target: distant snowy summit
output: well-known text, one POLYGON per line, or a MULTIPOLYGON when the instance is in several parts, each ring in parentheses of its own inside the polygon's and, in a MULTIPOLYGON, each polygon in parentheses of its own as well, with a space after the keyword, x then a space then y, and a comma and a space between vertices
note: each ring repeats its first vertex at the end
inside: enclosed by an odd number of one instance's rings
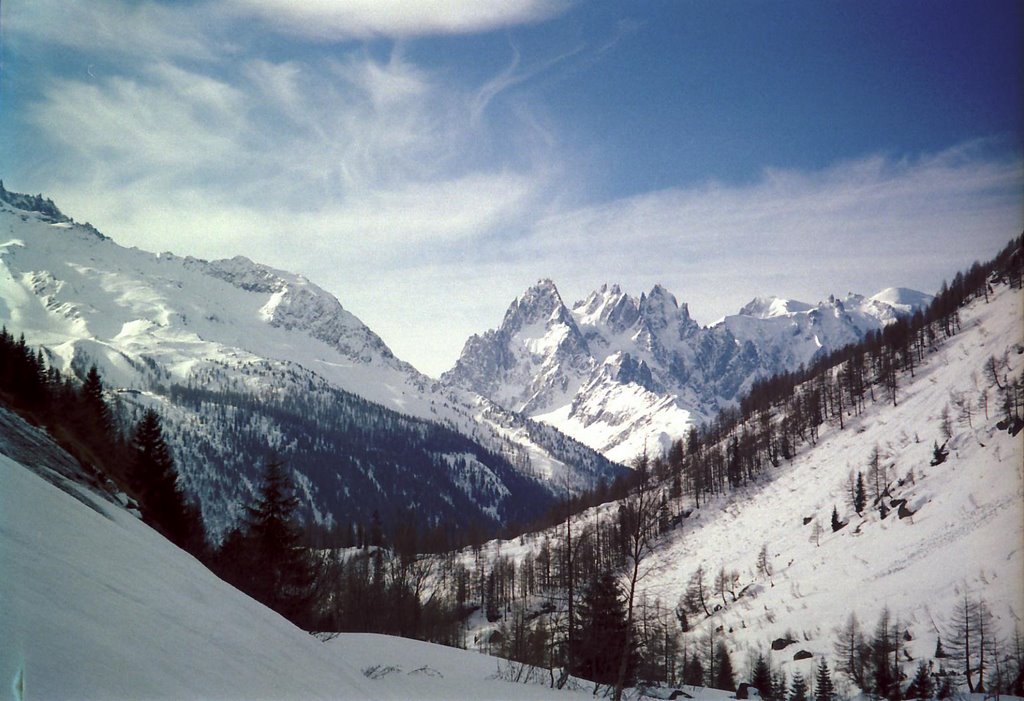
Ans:
MULTIPOLYGON (((843 301, 831 296, 828 301, 814 305, 799 301, 772 296, 754 298, 739 310, 738 315, 763 319, 792 316, 807 313, 816 308, 833 307, 865 318, 886 322, 903 315, 910 315, 927 307, 934 296, 906 288, 890 287, 870 297, 850 293, 843 301)), ((873 328, 874 324, 870 321, 865 323, 865 328, 873 328)))
POLYGON ((755 380, 783 371, 793 371, 820 355, 860 340, 865 334, 929 304, 930 295, 902 288, 889 288, 869 298, 852 294, 841 300, 833 297, 816 305, 775 297, 756 297, 736 314, 702 328, 669 291, 659 284, 637 298, 624 292, 618 285, 605 285, 571 307, 564 302, 553 281, 544 278, 511 303, 500 326, 469 338, 456 365, 441 378, 445 383, 475 391, 505 406, 550 424, 618 461, 628 461, 645 449, 658 449, 737 400, 755 380))
POLYGON ((737 314, 761 319, 765 319, 810 311, 812 305, 797 301, 785 299, 773 296, 756 297, 740 309, 737 314))

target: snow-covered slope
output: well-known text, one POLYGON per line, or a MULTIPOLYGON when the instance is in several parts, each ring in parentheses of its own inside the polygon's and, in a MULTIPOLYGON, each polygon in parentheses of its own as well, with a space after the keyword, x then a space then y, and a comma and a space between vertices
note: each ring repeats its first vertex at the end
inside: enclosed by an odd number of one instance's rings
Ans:
MULTIPOLYGON (((495 680, 502 661, 486 655, 380 635, 342 635, 325 642, 303 631, 220 580, 190 556, 176 548, 116 503, 49 469, 52 452, 22 453, 24 459, 35 463, 32 470, 10 458, 12 426, 20 421, 3 412, 0 453, 0 677, 6 690, 0 696, 30 699, 338 699, 571 699, 585 696, 495 680)), ((17 431, 33 433, 23 425, 17 431)))
MULTIPOLYGON (((696 570, 703 566, 709 589, 718 571, 737 572, 737 598, 712 596, 713 616, 690 615, 689 645, 695 645, 711 627, 726 641, 738 671, 745 669, 750 652, 762 651, 790 674, 798 668, 808 679, 819 657, 831 658, 836 629, 854 612, 869 635, 884 606, 907 636, 905 670, 912 677, 918 661, 933 656, 938 635, 951 633, 947 624, 963 592, 986 601, 1004 641, 1023 625, 1024 602, 1024 433, 1013 436, 998 427, 997 391, 983 369, 992 356, 999 361, 1001 380, 1024 377, 1024 292, 1000 284, 988 304, 979 299, 961 311, 962 330, 929 353, 913 377, 901 374, 897 407, 881 391, 860 417, 848 416, 845 426, 823 424, 815 446, 802 445, 793 460, 772 469, 754 485, 704 504, 658 541, 641 568, 641 591, 673 608, 696 570), (861 517, 852 511, 848 495, 850 475, 860 471, 870 480, 869 459, 877 445, 889 488, 886 517, 869 505, 861 517), (952 430, 947 461, 932 467, 933 445, 943 443, 942 414, 951 407, 952 430), (770 643, 793 633, 797 643, 772 653, 770 643), (758 572, 757 558, 765 546, 772 576, 758 572), (846 526, 833 533, 829 522, 834 506, 846 526), (955 406, 962 397, 974 406, 970 421, 955 406), (796 663, 792 656, 801 649, 812 653, 813 659, 796 663), (982 400, 988 396, 988 417, 982 400)), ((561 529, 517 541, 489 543, 484 556, 535 557, 545 535, 556 543, 561 529)), ((597 520, 616 521, 615 503, 582 513, 574 522, 575 539, 597 520)), ((694 509, 688 498, 679 508, 694 509)))
MULTIPOLYGON (((319 446, 337 443, 317 435, 326 408, 346 407, 346 425, 401 424, 418 435, 434 430, 410 423, 407 417, 428 421, 467 437, 478 447, 470 450, 457 441, 425 443, 419 455, 435 468, 445 463, 465 469, 446 478, 420 480, 431 496, 448 503, 430 511, 413 495, 398 503, 369 456, 353 467, 375 496, 365 500, 325 467, 309 468, 297 477, 311 517, 327 526, 367 517, 369 513, 331 513, 340 501, 393 513, 399 509, 424 507, 424 518, 445 519, 444 509, 501 522, 513 516, 503 504, 536 502, 536 493, 519 495, 504 464, 528 480, 580 490, 617 475, 618 468, 599 455, 561 435, 534 430, 526 420, 469 391, 444 387, 395 357, 383 341, 325 291, 303 277, 257 264, 243 257, 213 262, 124 248, 87 225, 76 224, 48 200, 8 192, 0 186, 0 321, 15 333, 24 333, 31 344, 45 347, 51 364, 80 375, 93 363, 127 405, 157 405, 163 415, 187 490, 197 497, 215 535, 229 527, 264 459, 274 450, 289 460, 298 445, 319 446), (379 411, 346 398, 343 391, 403 415, 375 418, 379 411), (252 411, 251 407, 285 411, 288 419, 252 411), (263 438, 261 448, 239 434, 263 438), (319 406, 321 418, 309 416, 319 406)), ((414 443, 408 432, 387 445, 414 443)), ((398 456, 391 465, 415 464, 398 456)))
MULTIPOLYGON (((991 303, 976 302, 963 313, 963 331, 939 347, 913 379, 903 377, 898 407, 881 401, 841 431, 834 425, 822 431, 817 446, 801 451, 791 464, 783 464, 769 482, 704 509, 660 547, 650 561, 646 586, 650 593, 673 603, 698 565, 713 574, 723 567, 740 571, 742 586, 751 584, 748 594, 711 618, 705 625, 724 626, 735 649, 762 646, 792 630, 800 636, 799 647, 816 654, 830 655, 834 630, 853 612, 869 630, 885 605, 910 633, 909 652, 916 660, 934 653, 936 638, 964 590, 986 599, 1003 634, 1010 634, 1024 613, 1024 437, 998 430, 994 399, 987 419, 977 399, 988 384, 982 369, 989 357, 1008 358, 1010 376, 1020 376, 1024 365, 1023 292, 1002 287, 991 303), (887 477, 894 485, 888 501, 903 499, 913 514, 901 519, 894 508, 885 520, 869 508, 861 518, 852 512, 846 494, 850 472, 867 472, 873 446, 880 449, 887 477), (959 395, 972 399, 976 406, 971 426, 955 417, 947 462, 931 467, 933 442, 943 443, 940 426, 942 410, 959 395), (766 543, 774 575, 768 580, 756 574, 755 559, 766 543), (848 525, 833 534, 828 524, 834 506, 848 525), (815 522, 823 529, 820 540, 813 539, 815 522)), ((791 661, 794 649, 776 657, 778 662, 791 661)))
POLYGON ((922 308, 931 297, 908 290, 890 289, 869 298, 854 295, 813 305, 774 297, 754 299, 737 314, 708 327, 700 327, 671 293, 659 285, 636 299, 615 286, 604 286, 570 308, 563 302, 553 282, 543 279, 511 304, 500 327, 469 338, 455 367, 441 378, 450 385, 469 389, 555 427, 620 462, 628 462, 646 448, 655 452, 736 400, 757 379, 797 368, 820 355, 857 341, 895 318, 922 308))

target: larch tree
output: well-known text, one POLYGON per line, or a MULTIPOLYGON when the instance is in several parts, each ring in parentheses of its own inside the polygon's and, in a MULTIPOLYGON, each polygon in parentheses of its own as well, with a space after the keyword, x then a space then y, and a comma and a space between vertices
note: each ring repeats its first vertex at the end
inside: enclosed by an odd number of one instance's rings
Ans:
POLYGON ((618 678, 615 685, 614 700, 620 701, 626 684, 629 680, 631 667, 630 660, 636 647, 633 637, 634 605, 639 581, 642 575, 640 566, 653 547, 653 539, 656 533, 658 509, 656 494, 650 483, 648 458, 646 452, 633 463, 637 477, 635 490, 622 502, 625 516, 623 533, 626 551, 627 578, 626 591, 626 607, 627 617, 626 636, 621 653, 618 678))

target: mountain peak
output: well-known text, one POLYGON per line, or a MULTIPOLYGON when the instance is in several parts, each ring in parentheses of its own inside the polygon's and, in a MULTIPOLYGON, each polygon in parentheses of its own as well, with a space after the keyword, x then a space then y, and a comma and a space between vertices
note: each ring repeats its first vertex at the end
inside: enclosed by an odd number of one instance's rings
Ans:
POLYGON ((869 300, 886 304, 898 309, 904 308, 911 313, 924 308, 933 301, 933 296, 913 289, 898 287, 889 287, 870 297, 869 300))
POLYGON ((813 305, 798 301, 781 298, 774 295, 768 296, 757 296, 739 310, 738 315, 761 319, 767 319, 811 310, 813 305))
POLYGON ((545 277, 529 288, 519 297, 513 301, 506 313, 501 328, 507 332, 513 333, 524 327, 544 321, 565 321, 571 317, 553 281, 545 277))
POLYGON ((70 225, 77 224, 78 228, 102 241, 110 240, 88 223, 79 224, 62 212, 50 198, 44 198, 41 193, 34 196, 6 190, 1 179, 0 182, 0 203, 6 204, 15 209, 25 212, 31 212, 37 214, 43 221, 66 228, 70 225))

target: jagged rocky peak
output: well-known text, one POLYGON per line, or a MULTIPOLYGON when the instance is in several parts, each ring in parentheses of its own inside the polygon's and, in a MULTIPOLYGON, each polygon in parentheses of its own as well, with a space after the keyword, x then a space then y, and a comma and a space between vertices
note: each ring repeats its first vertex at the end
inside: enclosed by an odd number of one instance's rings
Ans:
POLYGON ((622 292, 618 284, 610 285, 605 284, 591 294, 584 300, 574 305, 573 311, 581 323, 585 325, 605 325, 614 332, 620 332, 633 326, 639 317, 639 306, 637 300, 631 296, 622 292))
POLYGON ((48 220, 54 222, 71 222, 72 220, 61 212, 51 199, 45 198, 40 194, 34 196, 8 191, 0 179, 0 202, 4 202, 12 207, 24 211, 40 213, 48 220))
POLYGON ((696 323, 691 319, 687 304, 680 305, 673 294, 660 284, 655 284, 649 293, 642 293, 638 299, 622 291, 618 284, 609 285, 605 284, 573 307, 573 313, 580 325, 587 327, 601 327, 616 335, 635 328, 638 323, 655 334, 671 326, 678 326, 681 334, 696 323))
POLYGON ((0 204, 5 204, 16 210, 33 213, 41 219, 46 222, 82 232, 101 241, 109 241, 110 239, 101 233, 88 222, 80 223, 63 213, 50 198, 44 198, 41 193, 34 196, 6 190, 1 179, 0 181, 0 204))
POLYGON ((609 378, 621 384, 634 383, 654 392, 663 391, 664 388, 655 381, 650 367, 644 359, 637 360, 629 352, 619 351, 607 357, 604 362, 603 366, 609 378))
POLYGON ((508 332, 514 332, 524 327, 544 322, 556 321, 565 323, 570 320, 570 315, 553 281, 546 278, 540 280, 534 285, 529 288, 519 297, 513 301, 507 311, 502 324, 502 329, 508 332))
POLYGON ((189 257, 182 260, 186 268, 198 271, 249 292, 269 296, 260 310, 261 317, 270 325, 288 330, 301 330, 326 343, 359 362, 371 363, 376 357, 388 362, 396 360, 389 347, 356 317, 346 310, 334 296, 300 275, 280 270, 255 262, 245 256, 239 255, 232 258, 209 261, 189 257))
POLYGON ((208 274, 247 291, 269 294, 273 294, 282 290, 286 287, 287 283, 282 272, 257 263, 244 256, 239 255, 229 259, 214 260, 209 262, 198 259, 190 258, 185 259, 187 267, 198 267, 208 274))
POLYGON ((684 307, 681 309, 675 297, 669 291, 659 284, 655 284, 648 295, 642 295, 639 302, 640 314, 646 324, 652 331, 657 332, 667 328, 675 322, 685 322, 689 320, 688 308, 684 307))

